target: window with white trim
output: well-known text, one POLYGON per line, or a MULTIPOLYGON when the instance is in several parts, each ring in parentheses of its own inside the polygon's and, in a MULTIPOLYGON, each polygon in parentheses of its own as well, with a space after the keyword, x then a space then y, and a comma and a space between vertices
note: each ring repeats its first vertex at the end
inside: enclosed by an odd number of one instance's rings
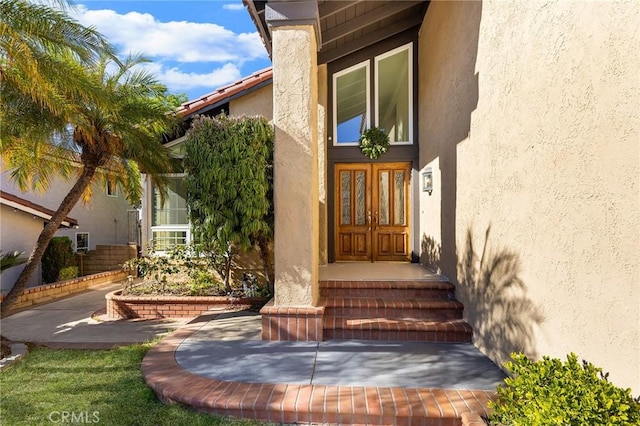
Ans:
POLYGON ((333 92, 334 106, 333 111, 334 133, 334 144, 344 146, 358 144, 360 134, 369 127, 370 122, 369 99, 369 61, 355 65, 333 75, 333 92))
POLYGON ((409 43, 333 74, 333 146, 357 146, 361 132, 374 125, 389 134, 390 143, 398 145, 413 143, 413 43, 409 43), (374 78, 373 93, 369 81, 374 78), (373 71, 369 65, 373 60, 373 71))
POLYGON ((375 80, 376 94, 375 98, 376 120, 376 126, 383 130, 387 133, 392 144, 412 144, 412 117, 413 113, 412 92, 412 64, 411 45, 407 45, 375 57, 375 80))
POLYGON ((163 201, 159 190, 154 184, 153 194, 152 217, 152 224, 151 228, 153 249, 158 253, 166 252, 176 245, 184 245, 190 242, 190 227, 188 219, 186 200, 186 185, 184 181, 184 175, 173 175, 168 178, 167 195, 163 201))
POLYGON ((83 253, 85 253, 89 251, 89 233, 87 232, 78 232, 76 233, 75 234, 75 240, 76 252, 83 253))

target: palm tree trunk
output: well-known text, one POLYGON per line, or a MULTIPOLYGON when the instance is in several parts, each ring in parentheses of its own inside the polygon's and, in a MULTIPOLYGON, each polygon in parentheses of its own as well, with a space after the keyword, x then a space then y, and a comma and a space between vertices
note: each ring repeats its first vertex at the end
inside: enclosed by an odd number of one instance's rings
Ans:
POLYGON ((97 166, 91 165, 84 165, 82 172, 75 184, 65 197, 58 208, 44 228, 38 238, 36 245, 28 259, 24 268, 13 287, 4 299, 0 305, 0 319, 10 315, 20 295, 24 290, 28 281, 34 273, 40 263, 46 249, 49 243, 59 228, 62 222, 77 203, 82 194, 91 182, 97 170, 97 166))

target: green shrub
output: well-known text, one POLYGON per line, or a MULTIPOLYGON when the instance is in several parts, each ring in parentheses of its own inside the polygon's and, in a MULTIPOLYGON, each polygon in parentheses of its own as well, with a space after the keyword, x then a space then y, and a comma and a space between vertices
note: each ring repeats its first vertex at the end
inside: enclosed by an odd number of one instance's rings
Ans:
POLYGON ((78 277, 78 272, 79 270, 77 266, 68 266, 61 269, 60 270, 57 281, 63 281, 71 279, 78 277))
POLYGON ((211 291, 218 293, 223 293, 223 287, 221 283, 219 283, 211 273, 203 270, 201 270, 192 274, 192 280, 189 286, 190 290, 190 294, 194 296, 202 295, 206 295, 211 291))
POLYGON ((52 283, 58 281, 60 276, 60 272, 63 268, 71 266, 76 266, 75 256, 73 250, 73 242, 67 237, 53 237, 46 249, 42 259, 42 275, 45 283, 52 283))
POLYGON ((504 365, 514 376, 505 379, 505 384, 498 387, 498 400, 488 405, 494 410, 490 418, 491 424, 506 425, 640 425, 640 403, 631 396, 631 390, 619 388, 608 381, 608 374, 603 374, 601 369, 585 361, 579 362, 577 356, 573 353, 567 356, 567 361, 545 357, 536 363, 522 354, 512 354, 512 360, 504 365))

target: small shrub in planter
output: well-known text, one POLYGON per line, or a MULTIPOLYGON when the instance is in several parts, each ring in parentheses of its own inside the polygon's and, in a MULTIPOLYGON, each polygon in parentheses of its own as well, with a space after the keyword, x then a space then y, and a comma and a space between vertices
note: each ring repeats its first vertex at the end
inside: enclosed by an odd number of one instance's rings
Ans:
POLYGON ((514 377, 505 378, 505 384, 497 387, 498 400, 489 404, 493 411, 489 421, 494 425, 640 425, 640 402, 632 397, 631 390, 617 387, 608 381, 608 374, 603 374, 602 370, 585 361, 579 362, 577 356, 573 353, 567 356, 567 361, 545 357, 536 363, 523 354, 512 354, 512 360, 505 365, 514 377))
MULTIPOLYGON (((53 237, 46 249, 42 259, 42 275, 45 283, 51 283, 60 281, 60 273, 62 269, 67 267, 76 266, 75 256, 73 252, 73 244, 70 238, 66 237, 53 237)), ((65 272, 67 275, 69 272, 65 272)))

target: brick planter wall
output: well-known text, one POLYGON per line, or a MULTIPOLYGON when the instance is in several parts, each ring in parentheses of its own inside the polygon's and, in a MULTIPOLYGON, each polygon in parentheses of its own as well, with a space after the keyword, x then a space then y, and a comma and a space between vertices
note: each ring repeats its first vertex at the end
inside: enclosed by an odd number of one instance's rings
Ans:
MULTIPOLYGON (((50 301, 77 293, 85 291, 92 287, 114 282, 122 281, 127 277, 128 273, 124 271, 120 270, 118 271, 109 271, 80 277, 64 281, 42 285, 25 289, 19 297, 15 308, 19 309, 38 304, 50 301)), ((0 297, 0 301, 4 300, 4 295, 0 297)))
POLYGON ((325 307, 278 307, 273 305, 273 299, 262 308, 260 312, 262 316, 262 339, 280 341, 284 340, 289 341, 323 341, 323 322, 325 307))
POLYGON ((140 296, 132 295, 122 296, 120 290, 106 294, 107 315, 111 319, 126 319, 139 318, 148 319, 171 318, 187 318, 196 317, 205 313, 210 309, 233 305, 256 305, 264 303, 265 299, 259 297, 247 298, 242 298, 223 296, 140 296))

